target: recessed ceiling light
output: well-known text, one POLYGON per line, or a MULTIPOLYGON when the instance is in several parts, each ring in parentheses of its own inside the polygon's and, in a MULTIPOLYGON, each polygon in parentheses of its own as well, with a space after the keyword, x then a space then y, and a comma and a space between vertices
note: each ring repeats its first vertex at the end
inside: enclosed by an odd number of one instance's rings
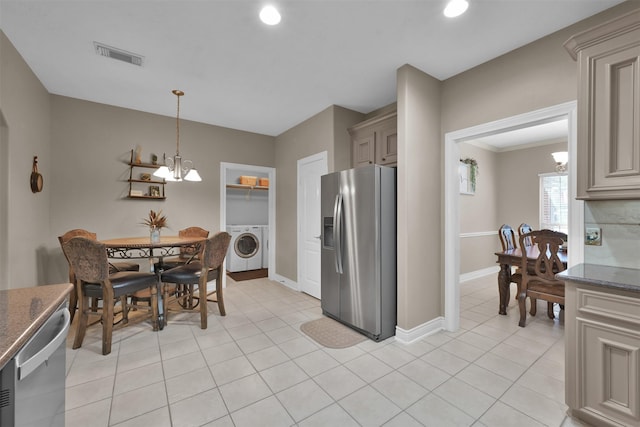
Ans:
POLYGON ((467 0, 450 0, 443 12, 446 17, 451 18, 459 16, 464 13, 467 9, 469 5, 467 0))
POLYGON ((281 20, 281 16, 275 7, 270 5, 264 7, 260 12, 259 16, 262 22, 268 25, 277 25, 281 20))

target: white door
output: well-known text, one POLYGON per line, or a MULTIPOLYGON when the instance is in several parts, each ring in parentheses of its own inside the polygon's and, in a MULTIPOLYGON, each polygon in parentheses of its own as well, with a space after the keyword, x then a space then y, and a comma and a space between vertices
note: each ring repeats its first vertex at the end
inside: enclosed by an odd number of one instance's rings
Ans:
POLYGON ((320 239, 321 231, 320 205, 321 189, 321 176, 327 174, 327 151, 297 161, 298 163, 298 184, 297 197, 298 240, 298 283, 301 291, 320 299, 321 295, 321 284, 320 280, 321 270, 321 243, 320 239))

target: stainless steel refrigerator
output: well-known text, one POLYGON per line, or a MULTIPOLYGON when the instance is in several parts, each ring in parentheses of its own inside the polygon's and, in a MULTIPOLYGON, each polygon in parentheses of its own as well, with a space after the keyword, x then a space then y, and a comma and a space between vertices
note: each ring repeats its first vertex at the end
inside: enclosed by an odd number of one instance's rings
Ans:
POLYGON ((385 339, 395 334, 396 318, 396 224, 395 169, 377 165, 368 166, 332 173, 321 177, 321 218, 322 222, 321 277, 321 306, 324 314, 349 326, 376 341, 385 339))

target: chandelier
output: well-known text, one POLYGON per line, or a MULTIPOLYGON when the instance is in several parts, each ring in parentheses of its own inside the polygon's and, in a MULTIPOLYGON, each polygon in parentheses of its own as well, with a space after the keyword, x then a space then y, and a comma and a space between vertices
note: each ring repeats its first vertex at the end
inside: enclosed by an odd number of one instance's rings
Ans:
POLYGON ((162 178, 168 181, 180 182, 184 180, 189 181, 202 181, 202 179, 195 168, 193 166, 193 162, 190 160, 185 160, 183 161, 179 151, 180 147, 179 121, 180 105, 180 97, 184 95, 184 92, 179 90, 173 90, 172 92, 177 98, 176 131, 176 155, 172 158, 165 158, 165 165, 157 169, 153 174, 154 176, 162 178))

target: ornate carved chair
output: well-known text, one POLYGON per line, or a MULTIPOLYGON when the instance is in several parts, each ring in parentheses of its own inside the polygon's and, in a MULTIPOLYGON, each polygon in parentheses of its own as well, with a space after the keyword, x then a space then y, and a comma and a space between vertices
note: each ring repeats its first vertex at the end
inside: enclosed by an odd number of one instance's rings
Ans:
MULTIPOLYGON (((503 224, 498 231, 500 241, 503 251, 512 250, 517 248, 515 234, 512 228, 508 224, 503 224)), ((520 292, 521 274, 518 267, 515 272, 510 273, 510 280, 512 283, 516 283, 517 287, 516 298, 516 301, 520 292)))
MULTIPOLYGON (((532 231, 533 231, 531 226, 525 223, 521 223, 519 227, 518 228, 518 235, 519 237, 532 231)), ((525 246, 520 246, 523 247, 528 247, 532 245, 531 239, 527 238, 526 240, 525 238, 525 246)))
MULTIPOLYGON (((75 349, 81 347, 87 328, 89 315, 97 315, 101 317, 102 329, 102 355, 111 353, 111 348, 114 312, 114 304, 106 302, 120 299, 123 303, 123 324, 127 323, 128 317, 127 313, 128 309, 125 297, 139 290, 151 287, 155 289, 157 282, 156 274, 151 273, 124 271, 111 274, 105 245, 95 240, 82 237, 73 237, 62 245, 65 254, 69 260, 75 275, 75 284, 78 297, 78 308, 80 315, 73 347, 75 349), (101 310, 93 311, 89 306, 89 298, 101 298, 103 302, 101 310)), ((156 324, 158 315, 156 294, 152 292, 152 316, 154 324, 156 324)))
POLYGON ((161 274, 161 279, 164 284, 164 294, 167 299, 165 306, 169 305, 170 288, 173 284, 183 287, 184 293, 176 293, 176 298, 183 308, 195 308, 199 306, 201 321, 201 329, 207 329, 207 301, 217 302, 218 307, 221 317, 226 315, 223 298, 222 279, 224 272, 224 261, 231 238, 227 232, 219 232, 206 240, 198 257, 187 264, 165 271, 161 274), (216 283, 215 290, 207 291, 207 282, 215 279, 216 283), (197 304, 191 306, 188 301, 197 299, 197 304), (197 294, 193 286, 197 284, 197 294), (215 295, 216 299, 208 299, 215 295))
MULTIPOLYGON (((57 237, 61 246, 72 238, 75 237, 82 237, 94 240, 97 240, 97 234, 83 229, 73 229, 57 237)), ((131 262, 118 262, 114 263, 109 263, 109 270, 111 274, 121 271, 139 271, 139 264, 131 262)), ((77 306, 77 301, 78 297, 75 288, 70 295, 69 301, 70 321, 73 322, 77 306)), ((69 264, 69 269, 68 273, 69 277, 69 282, 75 285, 76 279, 68 257, 64 251, 62 251, 69 264)), ((97 299, 93 299, 92 306, 95 312, 97 305, 97 299)))
POLYGON ((512 228, 508 224, 504 224, 499 228, 498 233, 499 237, 503 252, 505 251, 517 248, 515 234, 512 228))
POLYGON ((518 298, 520 314, 519 326, 524 327, 526 322, 526 297, 531 298, 530 314, 535 317, 537 308, 536 299, 542 299, 548 302, 548 316, 551 320, 555 317, 553 311, 553 303, 558 303, 563 310, 564 304, 564 282, 555 278, 557 273, 565 270, 565 266, 558 255, 561 247, 568 237, 565 233, 548 230, 540 230, 520 235, 520 245, 524 245, 525 239, 530 238, 533 247, 537 247, 539 254, 533 267, 529 270, 527 253, 523 251, 521 266, 521 280, 518 298))

